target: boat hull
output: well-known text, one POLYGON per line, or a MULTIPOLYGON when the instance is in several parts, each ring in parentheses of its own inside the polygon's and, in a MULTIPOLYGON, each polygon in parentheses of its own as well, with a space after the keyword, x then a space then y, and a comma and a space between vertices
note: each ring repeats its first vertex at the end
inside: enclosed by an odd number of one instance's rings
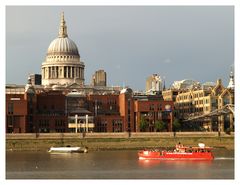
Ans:
POLYGON ((139 154, 138 155, 139 159, 150 159, 167 160, 213 160, 214 158, 213 154, 211 153, 203 153, 195 152, 187 153, 169 152, 164 152, 150 151, 141 151, 137 153, 139 154))
POLYGON ((88 151, 86 147, 51 147, 48 152, 53 153, 87 153, 88 151))

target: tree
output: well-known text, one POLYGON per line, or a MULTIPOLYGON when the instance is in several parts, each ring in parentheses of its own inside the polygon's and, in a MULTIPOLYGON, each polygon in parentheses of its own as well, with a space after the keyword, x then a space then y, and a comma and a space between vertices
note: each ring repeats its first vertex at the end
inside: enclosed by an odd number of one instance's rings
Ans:
POLYGON ((174 133, 175 131, 179 131, 181 127, 181 124, 178 119, 175 119, 173 123, 173 129, 174 133))
POLYGON ((155 125, 154 125, 157 132, 165 130, 167 128, 167 124, 161 120, 157 120, 155 123, 155 125))
POLYGON ((147 125, 148 127, 146 119, 142 116, 140 122, 140 131, 146 131, 147 125))

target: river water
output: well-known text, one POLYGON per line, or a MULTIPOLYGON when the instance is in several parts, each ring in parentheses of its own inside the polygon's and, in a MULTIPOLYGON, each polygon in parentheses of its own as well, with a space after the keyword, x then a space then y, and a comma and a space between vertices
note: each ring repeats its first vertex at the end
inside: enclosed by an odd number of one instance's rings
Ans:
POLYGON ((47 152, 22 152, 10 151, 6 153, 6 179, 234 179, 234 152, 223 149, 217 149, 215 152, 215 159, 212 161, 170 161, 148 160, 138 160, 137 155, 137 150, 126 150, 104 151, 90 151, 89 153, 61 154, 51 154, 47 152))

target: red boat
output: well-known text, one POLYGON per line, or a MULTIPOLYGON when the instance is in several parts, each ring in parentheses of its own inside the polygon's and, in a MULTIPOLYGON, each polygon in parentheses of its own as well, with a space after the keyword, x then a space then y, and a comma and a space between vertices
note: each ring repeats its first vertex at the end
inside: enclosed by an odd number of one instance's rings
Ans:
POLYGON ((213 160, 214 158, 211 147, 205 147, 205 144, 201 143, 200 142, 198 147, 188 147, 184 146, 179 143, 173 151, 160 150, 154 149, 156 150, 143 150, 138 152, 138 155, 139 159, 151 159, 170 160, 213 160))

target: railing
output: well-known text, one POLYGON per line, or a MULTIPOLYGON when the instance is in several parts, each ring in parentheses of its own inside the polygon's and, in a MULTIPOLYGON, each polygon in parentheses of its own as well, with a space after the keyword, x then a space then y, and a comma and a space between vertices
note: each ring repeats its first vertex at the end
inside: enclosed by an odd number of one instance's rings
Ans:
MULTIPOLYGON (((154 138, 160 138, 158 139, 165 138, 172 138, 177 137, 175 138, 187 137, 191 138, 198 137, 204 138, 205 137, 220 137, 218 136, 225 137, 232 137, 234 136, 234 132, 229 133, 231 134, 226 134, 225 132, 221 132, 220 136, 218 132, 165 132, 131 132, 130 136, 128 132, 112 133, 100 133, 94 132, 92 133, 84 133, 84 138, 124 138, 147 138, 145 139, 154 138)), ((71 138, 83 138, 83 134, 81 133, 38 133, 38 137, 36 137, 36 134, 32 133, 19 133, 17 134, 6 134, 6 139, 61 139, 66 138, 64 139, 71 138)))
POLYGON ((232 113, 234 117, 234 105, 232 104, 228 104, 224 106, 220 109, 216 109, 209 113, 201 114, 202 115, 197 115, 193 114, 188 116, 188 118, 184 119, 183 122, 192 121, 198 120, 202 120, 208 118, 210 118, 214 116, 218 116, 232 113))

